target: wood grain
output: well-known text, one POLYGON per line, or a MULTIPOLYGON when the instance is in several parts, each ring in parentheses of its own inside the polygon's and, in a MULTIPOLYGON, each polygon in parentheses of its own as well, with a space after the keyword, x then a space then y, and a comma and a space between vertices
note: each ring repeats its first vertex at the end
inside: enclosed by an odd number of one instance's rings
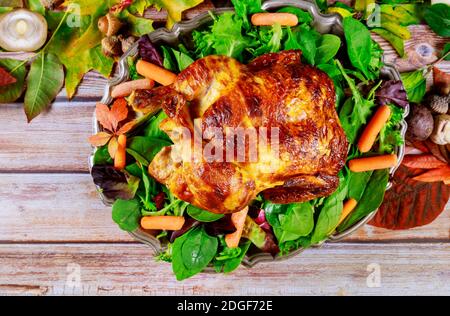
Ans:
POLYGON ((91 151, 88 138, 92 133, 92 117, 96 102, 54 102, 50 113, 45 113, 33 120, 31 124, 27 124, 21 104, 0 105, 0 125, 3 131, 0 136, 0 172, 38 172, 42 171, 59 172, 88 172, 88 157, 91 151))
MULTIPOLYGON (((131 237, 119 229, 111 218, 111 209, 101 203, 90 175, 86 174, 41 174, 0 174, 0 199, 2 205, 6 205, 0 213, 0 242, 12 242, 16 243, 35 242, 132 242, 131 237)), ((446 210, 433 224, 405 231, 391 231, 370 226, 366 226, 348 239, 347 242, 405 242, 414 240, 419 242, 434 241, 449 241, 450 203, 446 210)))
POLYGON ((263 263, 252 269, 242 267, 230 275, 208 274, 201 274, 182 282, 176 282, 169 264, 155 262, 148 248, 142 245, 115 244, 73 245, 0 245, 0 294, 58 295, 62 294, 107 295, 217 295, 353 295, 357 294, 364 295, 448 295, 450 291, 450 271, 448 263, 449 244, 435 243, 431 244, 413 244, 391 245, 369 244, 362 245, 346 244, 327 245, 320 249, 310 249, 294 259, 278 263, 275 270, 273 263, 263 263), (367 278, 374 266, 379 267, 381 273, 380 287, 367 287, 367 278), (81 282, 77 283, 77 274, 81 282))

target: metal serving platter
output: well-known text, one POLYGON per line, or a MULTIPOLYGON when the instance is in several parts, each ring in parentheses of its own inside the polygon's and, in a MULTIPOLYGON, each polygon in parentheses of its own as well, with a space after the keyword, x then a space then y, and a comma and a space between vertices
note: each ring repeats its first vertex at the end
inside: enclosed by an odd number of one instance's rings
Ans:
MULTIPOLYGON (((313 17, 313 27, 322 34, 331 33, 343 37, 342 17, 337 14, 322 14, 314 2, 305 0, 268 0, 263 3, 262 8, 267 11, 275 10, 287 6, 293 6, 310 12, 313 17)), ((182 43, 190 47, 190 36, 191 32, 212 22, 212 18, 209 13, 205 13, 191 20, 174 25, 173 29, 169 31, 165 28, 161 28, 147 35, 154 44, 159 45, 163 44, 171 46, 175 46, 182 43)), ((134 57, 138 55, 138 48, 136 43, 122 56, 118 64, 118 75, 108 81, 105 87, 104 95, 101 102, 105 104, 111 104, 112 100, 111 93, 112 88, 122 82, 129 79, 127 57, 134 57)), ((301 248, 286 255, 274 257, 270 254, 259 252, 248 254, 243 261, 244 266, 251 267, 261 262, 286 260, 301 253, 305 249, 301 248)), ((138 229, 130 234, 135 239, 153 248, 155 254, 165 250, 165 245, 153 236, 141 229, 138 229)), ((342 233, 331 235, 327 241, 332 242, 337 242, 350 235, 364 225, 373 218, 377 211, 374 211, 362 219, 357 223, 342 233)), ((381 75, 387 79, 400 80, 400 75, 394 66, 385 64, 381 71, 381 75)), ((400 161, 397 166, 391 168, 390 173, 391 179, 404 157, 404 146, 399 146, 394 149, 400 161)), ((217 15, 235 10, 232 8, 220 8, 212 10, 213 15, 217 15)), ((111 206, 114 201, 107 198, 98 189, 100 197, 105 205, 111 206)), ((407 127, 405 120, 399 124, 399 129, 404 140, 407 127)), ((93 123, 93 134, 97 133, 101 128, 98 123, 94 112, 93 123)), ((95 147, 89 159, 89 165, 91 169, 93 167, 95 147)), ((410 111, 408 106, 404 114, 404 119, 410 111)), ((388 182, 387 190, 391 189, 392 183, 388 182)), ((325 241, 311 247, 320 247, 325 241)), ((206 272, 213 271, 208 269, 206 272)))

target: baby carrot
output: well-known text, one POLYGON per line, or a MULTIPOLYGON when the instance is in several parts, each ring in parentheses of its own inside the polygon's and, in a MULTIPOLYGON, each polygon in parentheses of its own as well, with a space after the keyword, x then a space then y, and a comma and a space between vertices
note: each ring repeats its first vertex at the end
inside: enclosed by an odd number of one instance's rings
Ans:
POLYGON ((136 65, 136 69, 139 74, 147 78, 155 81, 161 84, 166 86, 171 84, 175 82, 177 75, 165 69, 151 63, 147 62, 143 60, 139 60, 136 65))
POLYGON ((231 219, 237 230, 233 233, 227 234, 225 237, 225 241, 228 247, 230 248, 234 248, 238 247, 242 234, 244 227, 244 226, 248 211, 248 207, 247 207, 242 210, 231 215, 231 219))
POLYGON ((352 172, 361 172, 373 170, 384 169, 394 167, 397 163, 397 156, 394 154, 390 155, 384 155, 372 157, 354 159, 349 161, 349 167, 352 172))
POLYGON ((258 13, 252 15, 251 20, 252 24, 256 26, 270 26, 277 23, 283 26, 296 26, 298 23, 298 18, 296 15, 289 13, 258 13))
POLYGON ((338 225, 342 223, 345 218, 351 213, 356 206, 357 205, 357 201, 355 199, 351 198, 345 202, 343 208, 341 216, 338 225))
POLYGON ((125 82, 120 84, 116 86, 112 89, 111 94, 112 98, 116 98, 129 96, 132 92, 136 90, 151 89, 154 85, 154 81, 146 78, 147 79, 141 79, 125 82))
POLYGON ((127 139, 126 135, 123 134, 118 136, 118 145, 116 153, 114 159, 114 168, 118 170, 122 170, 125 168, 126 164, 126 147, 127 139))
POLYGON ((173 231, 180 230, 183 226, 185 222, 185 218, 181 216, 146 216, 141 218, 141 224, 142 228, 150 230, 168 230, 173 231))
POLYGON ((378 135, 383 127, 389 119, 391 115, 391 111, 389 106, 384 105, 379 107, 379 108, 366 127, 363 132, 359 140, 358 145, 358 149, 363 153, 369 152, 375 142, 378 135))

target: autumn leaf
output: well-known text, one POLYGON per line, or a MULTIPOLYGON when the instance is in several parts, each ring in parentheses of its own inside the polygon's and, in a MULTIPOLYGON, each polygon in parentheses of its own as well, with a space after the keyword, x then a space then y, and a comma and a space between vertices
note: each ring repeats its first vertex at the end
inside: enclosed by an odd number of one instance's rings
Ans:
POLYGON ((376 214, 373 220, 369 224, 375 226, 395 230, 408 229, 428 224, 435 220, 444 209, 450 196, 450 187, 441 182, 428 183, 424 182, 419 182, 412 179, 423 173, 423 169, 408 168, 402 164, 397 171, 393 180, 393 185, 391 189, 387 191, 383 203, 376 214))
POLYGON ((21 61, 10 59, 2 59, 0 62, 0 66, 10 73, 10 74, 14 76, 17 81, 13 84, 8 84, 10 85, 4 86, 0 85, 0 103, 4 103, 13 102, 17 100, 22 94, 24 89, 24 84, 27 71, 25 65, 21 61))
POLYGON ((89 142, 94 146, 99 147, 106 145, 109 141, 111 139, 112 135, 106 132, 100 132, 95 135, 94 135, 89 138, 89 142))
POLYGON ((128 132, 137 124, 137 119, 126 123, 121 126, 122 121, 126 120, 128 116, 128 104, 124 98, 120 98, 115 100, 110 109, 106 104, 98 103, 96 106, 96 116, 98 121, 104 130, 90 137, 89 141, 93 146, 100 147, 108 144, 108 151, 111 157, 114 158, 118 148, 118 144, 117 137, 128 132))
POLYGON ((4 69, 0 67, 0 87, 3 86, 9 85, 17 82, 17 79, 4 69))
POLYGON ((181 21, 183 12, 198 5, 205 0, 154 0, 154 4, 158 9, 165 8, 168 13, 167 25, 165 26, 169 29, 171 29, 173 25, 177 22, 181 21))

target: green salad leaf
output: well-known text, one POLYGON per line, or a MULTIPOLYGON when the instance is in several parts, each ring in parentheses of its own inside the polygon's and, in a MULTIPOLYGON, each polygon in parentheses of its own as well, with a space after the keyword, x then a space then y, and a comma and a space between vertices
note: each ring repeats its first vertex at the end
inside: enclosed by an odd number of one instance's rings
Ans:
POLYGON ((341 42, 340 38, 338 36, 330 34, 324 34, 319 41, 315 58, 315 64, 319 65, 321 64, 325 64, 335 57, 340 48, 341 42))
POLYGON ((351 62, 354 67, 358 69, 364 74, 367 79, 372 78, 368 67, 371 61, 372 51, 372 40, 369 32, 366 26, 357 20, 351 17, 346 17, 343 21, 344 32, 346 40, 347 46, 347 51, 351 62))
POLYGON ((179 281, 186 279, 202 271, 214 258, 217 252, 218 246, 218 239, 215 237, 209 236, 205 231, 203 227, 196 227, 174 240, 172 252, 172 265, 173 271, 179 281))
POLYGON ((363 194, 356 207, 343 222, 343 223, 339 225, 338 230, 340 232, 344 231, 349 228, 365 216, 376 210, 380 206, 383 201, 384 196, 386 189, 387 184, 389 180, 389 171, 390 170, 386 169, 374 171, 365 189, 363 194))
POLYGON ((192 205, 187 206, 187 214, 194 219, 201 222, 213 222, 220 219, 224 217, 224 214, 217 214, 209 212, 205 210, 203 210, 192 205))
POLYGON ((127 200, 117 199, 113 205, 112 210, 112 217, 114 221, 122 230, 126 231, 131 232, 135 230, 139 227, 139 221, 141 217, 141 206, 139 202, 135 199, 131 200, 127 200))
POLYGON ((330 196, 326 198, 320 211, 311 239, 311 243, 315 244, 320 242, 328 237, 336 228, 339 222, 342 212, 343 206, 343 202, 347 194, 348 190, 347 181, 341 172, 340 177, 340 184, 337 190, 330 196))
POLYGON ((426 92, 426 79, 423 74, 423 70, 418 70, 410 72, 401 73, 401 79, 403 83, 405 89, 407 93, 409 102, 416 103, 420 103, 424 97, 426 92))
POLYGON ((251 241, 247 241, 240 244, 239 247, 233 248, 228 248, 223 238, 220 238, 220 242, 222 247, 222 251, 218 252, 214 259, 213 264, 214 268, 216 272, 230 273, 239 267, 248 250, 251 245, 251 241))
POLYGON ((450 5, 443 3, 438 3, 426 8, 424 14, 424 19, 434 32, 441 36, 446 37, 450 37, 450 5))

